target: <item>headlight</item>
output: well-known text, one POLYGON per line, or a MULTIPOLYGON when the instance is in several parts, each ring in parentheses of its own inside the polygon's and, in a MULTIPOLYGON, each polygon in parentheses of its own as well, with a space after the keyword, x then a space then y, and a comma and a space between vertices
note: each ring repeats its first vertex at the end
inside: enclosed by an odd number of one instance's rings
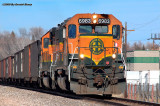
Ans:
POLYGON ((112 54, 112 58, 115 59, 116 58, 116 54, 112 54))
POLYGON ((97 17, 97 15, 93 15, 93 19, 96 19, 97 17))
POLYGON ((93 20, 94 25, 97 21, 95 20, 93 20))
POLYGON ((84 55, 82 54, 80 54, 80 58, 83 59, 84 59, 84 55))
POLYGON ((118 47, 118 45, 119 44, 115 43, 115 47, 118 47))

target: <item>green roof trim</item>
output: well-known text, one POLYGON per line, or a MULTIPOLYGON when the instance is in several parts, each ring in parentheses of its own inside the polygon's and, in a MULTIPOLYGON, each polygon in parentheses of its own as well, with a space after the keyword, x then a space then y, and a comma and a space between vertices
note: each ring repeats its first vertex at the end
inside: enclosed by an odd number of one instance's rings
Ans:
POLYGON ((127 63, 159 63, 159 57, 127 57, 127 63))
POLYGON ((158 50, 135 50, 131 51, 126 51, 129 52, 140 51, 160 51, 158 50))

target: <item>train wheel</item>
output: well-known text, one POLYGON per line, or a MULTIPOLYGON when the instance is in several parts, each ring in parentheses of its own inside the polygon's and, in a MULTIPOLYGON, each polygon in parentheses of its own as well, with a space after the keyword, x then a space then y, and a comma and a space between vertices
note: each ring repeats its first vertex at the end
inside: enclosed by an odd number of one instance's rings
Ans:
POLYGON ((38 78, 38 82, 39 88, 42 88, 42 82, 41 78, 38 78))
POLYGON ((52 89, 56 89, 56 85, 55 81, 52 80, 52 86, 51 84, 52 89))
POLYGON ((64 77, 58 77, 57 81, 59 86, 62 90, 67 90, 66 87, 66 78, 64 77))

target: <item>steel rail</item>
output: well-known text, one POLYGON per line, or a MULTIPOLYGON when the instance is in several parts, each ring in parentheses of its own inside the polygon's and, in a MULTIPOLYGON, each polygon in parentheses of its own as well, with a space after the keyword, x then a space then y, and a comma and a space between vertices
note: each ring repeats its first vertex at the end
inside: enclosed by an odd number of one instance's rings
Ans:
POLYGON ((112 97, 112 100, 124 101, 125 102, 135 103, 143 105, 156 106, 160 106, 160 104, 152 102, 141 101, 139 100, 135 100, 123 98, 112 97))
POLYGON ((160 106, 160 104, 149 102, 142 101, 129 99, 122 98, 112 97, 108 98, 103 96, 93 95, 88 96, 84 95, 77 95, 73 93, 69 92, 65 92, 60 90, 59 91, 55 90, 44 89, 40 88, 24 86, 16 85, 16 86, 14 85, 0 84, 1 85, 5 86, 14 87, 21 89, 29 90, 38 92, 43 93, 59 96, 72 99, 76 99, 92 102, 97 102, 104 105, 105 103, 105 105, 109 105, 124 106, 133 105, 137 106, 135 105, 155 106, 160 106))

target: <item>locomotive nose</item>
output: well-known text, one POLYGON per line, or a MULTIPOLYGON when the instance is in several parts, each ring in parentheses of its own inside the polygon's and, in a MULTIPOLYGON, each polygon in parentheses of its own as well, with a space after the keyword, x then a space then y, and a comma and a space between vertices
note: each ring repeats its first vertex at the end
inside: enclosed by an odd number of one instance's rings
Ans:
POLYGON ((79 56, 81 60, 84 60, 84 64, 89 65, 94 65, 96 66, 102 64, 101 60, 102 61, 105 61, 106 57, 111 57, 112 53, 113 49, 112 51, 113 48, 111 48, 113 45, 113 36, 111 36, 108 34, 82 34, 80 35, 79 44, 79 54, 80 54, 79 56), (83 56, 80 55, 83 54, 83 56))

